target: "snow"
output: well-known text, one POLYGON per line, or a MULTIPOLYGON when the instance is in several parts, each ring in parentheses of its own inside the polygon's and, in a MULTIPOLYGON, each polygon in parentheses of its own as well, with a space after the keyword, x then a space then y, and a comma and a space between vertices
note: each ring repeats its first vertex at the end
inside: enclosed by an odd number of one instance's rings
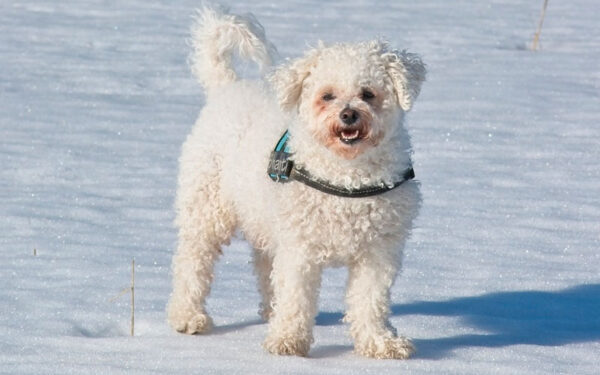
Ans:
POLYGON ((342 269, 328 270, 324 278, 314 344, 308 358, 284 358, 267 355, 260 346, 267 328, 256 315, 258 300, 247 243, 237 239, 223 253, 208 306, 217 326, 209 336, 183 336, 170 331, 163 312, 170 290, 170 259, 176 240, 172 211, 179 149, 205 99, 186 66, 186 41, 196 1, 67 1, 33 0, 0 2, 0 302, 0 374, 290 373, 347 374, 597 374, 600 348, 600 146, 600 25, 597 21, 598 4, 595 0, 549 1, 539 52, 528 51, 543 1, 380 1, 375 6, 359 0, 334 1, 236 2, 235 12, 254 12, 283 56, 296 56, 320 38, 327 42, 385 37, 395 46, 422 54, 430 73, 408 122, 413 141, 415 169, 424 194, 424 204, 414 233, 406 248, 404 268, 393 289, 392 323, 403 333, 414 338, 419 353, 409 361, 377 361, 354 356, 346 325, 341 323, 346 272, 342 269), (136 336, 129 338, 129 296, 109 301, 129 285, 131 258, 136 260, 136 336))

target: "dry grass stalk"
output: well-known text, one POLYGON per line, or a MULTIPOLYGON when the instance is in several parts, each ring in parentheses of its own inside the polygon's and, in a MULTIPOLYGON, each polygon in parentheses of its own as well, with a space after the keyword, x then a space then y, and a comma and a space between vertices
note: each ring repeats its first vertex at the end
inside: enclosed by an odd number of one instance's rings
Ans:
POLYGON ((134 332, 135 310, 135 261, 133 258, 132 262, 131 287, 131 336, 134 336, 134 332))
POLYGON ((113 302, 122 296, 127 293, 131 293, 131 312, 130 335, 134 337, 135 313, 135 261, 136 260, 132 259, 131 268, 131 285, 123 290, 117 295, 108 301, 113 302))
POLYGON ((537 30, 534 36, 533 42, 532 45, 532 50, 535 51, 538 49, 539 41, 540 36, 543 23, 545 16, 548 0, 544 0, 544 2, 537 30))

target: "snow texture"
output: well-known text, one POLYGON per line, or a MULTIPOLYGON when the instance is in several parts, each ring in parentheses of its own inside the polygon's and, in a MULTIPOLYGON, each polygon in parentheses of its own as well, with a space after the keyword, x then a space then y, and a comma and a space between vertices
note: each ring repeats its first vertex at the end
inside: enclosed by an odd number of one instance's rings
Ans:
POLYGON ((164 308, 170 291, 170 264, 176 236, 172 223, 178 153, 205 99, 185 64, 190 48, 186 43, 197 1, 69 1, 32 0, 0 2, 0 374, 237 374, 279 373, 296 374, 597 374, 600 348, 600 29, 597 0, 549 1, 539 52, 529 50, 543 1, 381 1, 373 5, 363 1, 239 1, 232 10, 255 13, 282 56, 296 56, 322 38, 325 42, 366 40, 383 35, 394 46, 421 54, 428 65, 428 81, 407 120, 413 143, 415 168, 425 200, 413 236, 407 245, 403 271, 392 290, 392 321, 400 332, 414 338, 418 353, 408 361, 364 359, 353 354, 346 326, 341 322, 346 274, 342 269, 328 270, 324 276, 314 344, 307 359, 269 356, 260 346, 267 329, 257 316, 258 297, 247 244, 239 239, 224 250, 208 305, 217 327, 210 335, 186 336, 172 332, 166 324, 164 308), (129 284, 131 259, 136 258, 136 336, 129 338, 129 298, 110 299, 129 284))

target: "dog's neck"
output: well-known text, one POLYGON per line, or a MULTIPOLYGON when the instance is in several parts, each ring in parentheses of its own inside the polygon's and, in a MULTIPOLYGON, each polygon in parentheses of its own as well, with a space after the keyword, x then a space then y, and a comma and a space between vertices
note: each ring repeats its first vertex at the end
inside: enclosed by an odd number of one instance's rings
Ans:
POLYGON ((349 188, 356 188, 383 183, 391 185, 411 166, 410 153, 410 143, 406 131, 402 128, 397 129, 396 133, 384 138, 378 146, 370 149, 351 160, 344 159, 321 144, 315 142, 311 135, 305 131, 306 127, 301 125, 295 126, 291 125, 290 130, 291 135, 289 145, 295 164, 310 172, 316 178, 328 181, 332 184, 349 188))

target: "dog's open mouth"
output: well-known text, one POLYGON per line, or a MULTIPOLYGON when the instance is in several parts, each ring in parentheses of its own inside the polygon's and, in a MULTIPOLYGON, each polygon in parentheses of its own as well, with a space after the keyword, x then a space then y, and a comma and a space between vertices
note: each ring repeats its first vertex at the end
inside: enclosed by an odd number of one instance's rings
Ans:
POLYGON ((338 136, 341 142, 350 145, 355 143, 358 142, 364 138, 364 136, 360 128, 345 128, 340 130, 338 133, 338 136))

